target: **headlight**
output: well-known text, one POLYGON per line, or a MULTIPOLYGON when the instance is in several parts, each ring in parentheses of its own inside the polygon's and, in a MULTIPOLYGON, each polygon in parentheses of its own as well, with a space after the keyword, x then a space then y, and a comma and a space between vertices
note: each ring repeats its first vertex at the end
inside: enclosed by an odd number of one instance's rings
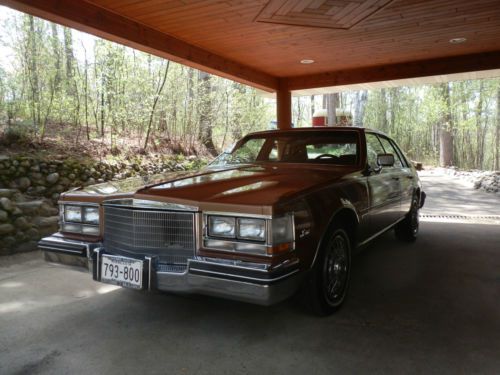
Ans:
POLYGON ((99 207, 95 206, 90 206, 70 204, 64 204, 60 206, 61 210, 61 226, 60 230, 63 232, 74 233, 98 236, 100 232, 99 223, 99 207))
POLYGON ((262 219, 240 218, 238 220, 238 232, 237 237, 240 239, 244 239, 258 241, 265 241, 266 237, 265 238, 266 232, 266 221, 262 219))
POLYGON ((294 250, 295 246, 294 233, 294 217, 292 213, 277 217, 256 218, 246 217, 238 217, 237 213, 233 216, 224 216, 208 215, 204 216, 205 225, 206 230, 203 241, 203 246, 208 249, 221 251, 264 256, 273 256, 285 253, 294 250))
POLYGON ((221 237, 234 238, 235 236, 236 219, 234 217, 214 216, 209 216, 208 231, 209 236, 217 237, 221 237))
POLYGON ((100 224, 99 223, 99 208, 97 207, 83 207, 83 222, 86 223, 96 225, 100 224))
POLYGON ((64 207, 64 220, 67 222, 75 222, 80 223, 82 220, 82 207, 80 206, 73 206, 67 205, 62 207, 64 207))

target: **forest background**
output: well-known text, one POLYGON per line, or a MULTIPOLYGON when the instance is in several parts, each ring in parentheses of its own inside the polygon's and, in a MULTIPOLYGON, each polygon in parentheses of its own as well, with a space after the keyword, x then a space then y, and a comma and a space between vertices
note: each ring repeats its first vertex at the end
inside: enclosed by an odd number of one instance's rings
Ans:
MULTIPOLYGON (((0 9, 0 148, 8 152, 47 149, 115 156, 125 153, 166 153, 190 155, 213 156, 228 148, 233 142, 248 132, 272 128, 275 124, 275 100, 255 89, 120 45, 5 8, 0 9)), ((313 112, 325 107, 330 117, 338 120, 338 116, 347 114, 353 125, 378 129, 394 137, 410 158, 431 165, 454 166, 464 169, 500 170, 500 79, 485 79, 420 86, 391 88, 293 98, 293 122, 295 127, 310 126, 313 112)))

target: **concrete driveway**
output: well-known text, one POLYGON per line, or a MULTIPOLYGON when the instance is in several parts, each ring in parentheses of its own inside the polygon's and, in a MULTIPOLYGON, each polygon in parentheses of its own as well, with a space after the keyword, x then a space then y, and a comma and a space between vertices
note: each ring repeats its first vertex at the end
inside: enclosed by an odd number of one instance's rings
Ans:
MULTIPOLYGON (((293 300, 268 308, 211 298, 140 293, 93 282, 88 274, 43 262, 37 252, 0 259, 0 374, 277 374, 390 373, 449 374, 466 373, 499 374, 500 367, 500 226, 426 221, 422 225, 420 238, 414 245, 397 242, 391 232, 384 235, 354 259, 351 289, 346 305, 334 316, 323 318, 312 317, 293 300)), ((428 202, 433 202, 432 193, 441 187, 424 177, 425 188, 431 195, 428 202)))

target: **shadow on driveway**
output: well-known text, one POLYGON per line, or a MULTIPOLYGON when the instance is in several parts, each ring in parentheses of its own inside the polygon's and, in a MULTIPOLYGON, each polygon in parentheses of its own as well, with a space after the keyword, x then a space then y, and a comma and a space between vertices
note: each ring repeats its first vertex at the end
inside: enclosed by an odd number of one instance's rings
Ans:
POLYGON ((334 316, 322 318, 312 316, 293 300, 268 308, 207 297, 141 293, 93 282, 88 274, 45 263, 38 258, 0 268, 0 374, 43 373, 118 374, 275 374, 390 373, 497 373, 500 366, 500 226, 433 223, 423 223, 419 240, 413 244, 398 243, 390 231, 354 258, 351 290, 345 306, 334 316))

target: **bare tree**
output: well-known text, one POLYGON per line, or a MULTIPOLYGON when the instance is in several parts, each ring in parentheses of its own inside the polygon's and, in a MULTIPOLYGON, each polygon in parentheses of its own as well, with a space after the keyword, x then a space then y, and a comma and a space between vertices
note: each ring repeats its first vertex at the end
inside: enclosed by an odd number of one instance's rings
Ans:
POLYGON ((450 166, 454 165, 454 159, 453 152, 454 148, 453 139, 453 123, 451 109, 451 101, 450 88, 449 84, 442 84, 441 86, 443 98, 445 103, 445 110, 443 114, 442 122, 440 126, 440 166, 450 166))
POLYGON ((146 136, 144 144, 144 149, 147 149, 151 131, 154 115, 157 104, 164 87, 165 83, 167 79, 170 63, 169 59, 167 62, 164 72, 163 77, 159 83, 154 97, 152 106, 147 127, 146 136))

